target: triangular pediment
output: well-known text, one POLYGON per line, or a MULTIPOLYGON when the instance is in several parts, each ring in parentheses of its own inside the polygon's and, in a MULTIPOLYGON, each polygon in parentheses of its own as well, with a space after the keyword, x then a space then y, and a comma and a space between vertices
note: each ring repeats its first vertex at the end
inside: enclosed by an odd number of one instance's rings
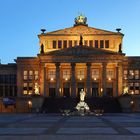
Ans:
POLYGON ((102 55, 100 56, 105 55, 121 55, 119 54, 123 55, 123 53, 119 53, 111 51, 101 49, 97 48, 90 47, 86 46, 77 46, 73 47, 70 47, 65 49, 53 51, 45 53, 45 55, 61 56, 85 56, 89 55, 87 56, 92 55, 90 56, 95 55, 102 55))
POLYGON ((59 30, 51 32, 49 32, 43 35, 81 35, 79 34, 86 35, 98 35, 105 34, 110 35, 115 34, 119 35, 118 34, 122 35, 121 33, 109 31, 95 28, 82 25, 80 25, 72 27, 59 30))

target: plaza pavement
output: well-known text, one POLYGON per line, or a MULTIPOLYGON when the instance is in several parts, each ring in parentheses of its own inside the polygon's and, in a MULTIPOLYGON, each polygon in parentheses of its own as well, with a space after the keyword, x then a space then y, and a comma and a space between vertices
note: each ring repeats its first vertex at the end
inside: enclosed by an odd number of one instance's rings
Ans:
POLYGON ((140 140, 140 114, 105 114, 102 116, 93 116, 95 115, 89 116, 62 116, 58 114, 0 114, 0 140, 78 140, 132 140, 140 140))

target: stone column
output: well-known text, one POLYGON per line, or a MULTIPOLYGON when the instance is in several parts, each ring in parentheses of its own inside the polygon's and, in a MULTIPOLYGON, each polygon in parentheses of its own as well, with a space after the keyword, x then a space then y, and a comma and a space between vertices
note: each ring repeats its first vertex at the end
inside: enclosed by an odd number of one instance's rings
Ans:
POLYGON ((117 64, 116 69, 116 92, 114 96, 116 96, 117 98, 118 94, 118 78, 119 80, 118 74, 119 70, 118 72, 119 68, 117 64))
POLYGON ((56 69, 56 90, 55 88, 56 93, 56 97, 59 97, 60 95, 60 90, 59 92, 60 86, 60 63, 55 63, 56 69))
POLYGON ((44 71, 43 69, 44 73, 44 79, 43 77, 44 81, 44 96, 46 96, 46 67, 44 65, 44 71))
POLYGON ((106 96, 106 68, 107 64, 105 63, 103 63, 102 66, 102 84, 103 92, 103 96, 106 96))
POLYGON ((44 92, 45 86, 45 70, 44 65, 42 65, 40 71, 40 94, 44 96, 45 90, 44 92))
POLYGON ((76 64, 75 63, 71 63, 71 95, 72 97, 76 97, 76 84, 75 71, 75 66, 76 64))
POLYGON ((121 93, 122 95, 123 89, 123 72, 122 63, 118 63, 118 95, 117 95, 118 97, 121 93))
POLYGON ((91 63, 87 63, 86 66, 87 64, 87 79, 86 84, 87 92, 86 90, 88 98, 90 95, 91 97, 91 63))
POLYGON ((46 90, 46 96, 49 97, 49 83, 47 70, 49 68, 46 66, 45 81, 47 82, 45 82, 46 90))

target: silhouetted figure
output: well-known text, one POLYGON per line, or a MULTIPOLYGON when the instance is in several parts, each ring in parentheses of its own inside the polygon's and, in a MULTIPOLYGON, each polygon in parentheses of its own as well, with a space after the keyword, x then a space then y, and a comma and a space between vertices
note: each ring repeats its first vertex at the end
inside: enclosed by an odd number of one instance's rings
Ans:
POLYGON ((81 34, 80 37, 79 46, 82 46, 83 44, 83 38, 81 34))
POLYGON ((42 43, 41 48, 41 49, 40 53, 43 54, 44 54, 44 45, 42 43))
POLYGON ((120 42, 119 49, 119 53, 122 53, 122 46, 120 42))

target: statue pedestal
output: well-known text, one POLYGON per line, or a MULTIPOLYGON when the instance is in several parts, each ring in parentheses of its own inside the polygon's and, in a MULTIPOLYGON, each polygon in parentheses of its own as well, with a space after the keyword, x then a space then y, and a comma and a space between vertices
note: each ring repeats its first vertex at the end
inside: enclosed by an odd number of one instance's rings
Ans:
POLYGON ((80 115, 84 116, 86 112, 89 112, 89 107, 86 102, 82 101, 81 101, 77 104, 76 108, 78 111, 80 115))

